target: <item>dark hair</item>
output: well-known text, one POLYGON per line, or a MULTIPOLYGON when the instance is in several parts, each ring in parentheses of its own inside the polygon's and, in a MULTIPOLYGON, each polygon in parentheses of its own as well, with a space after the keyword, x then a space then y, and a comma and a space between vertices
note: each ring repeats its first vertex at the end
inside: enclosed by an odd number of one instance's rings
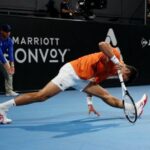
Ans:
POLYGON ((11 32, 12 29, 10 25, 8 24, 4 24, 2 25, 1 25, 0 29, 3 31, 7 32, 11 32))
POLYGON ((138 76, 139 72, 138 74, 138 70, 133 66, 127 65, 126 66, 130 71, 130 73, 128 81, 126 81, 126 83, 130 83, 134 81, 138 76))

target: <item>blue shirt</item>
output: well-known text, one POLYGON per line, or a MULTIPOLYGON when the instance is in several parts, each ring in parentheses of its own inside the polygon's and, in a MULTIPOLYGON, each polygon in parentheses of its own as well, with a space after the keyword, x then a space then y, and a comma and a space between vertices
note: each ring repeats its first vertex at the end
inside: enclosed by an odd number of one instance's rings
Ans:
POLYGON ((9 37, 6 39, 2 39, 1 33, 0 35, 0 60, 2 63, 6 63, 7 61, 4 55, 4 54, 8 54, 8 59, 10 62, 14 62, 14 58, 13 51, 14 51, 13 46, 13 40, 9 37))

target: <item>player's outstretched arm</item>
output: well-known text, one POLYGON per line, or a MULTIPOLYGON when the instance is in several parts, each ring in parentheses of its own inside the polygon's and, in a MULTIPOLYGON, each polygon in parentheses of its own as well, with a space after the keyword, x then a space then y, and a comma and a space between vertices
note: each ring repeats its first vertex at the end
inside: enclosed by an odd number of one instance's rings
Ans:
POLYGON ((95 110, 92 100, 92 95, 88 94, 86 98, 88 107, 88 110, 89 114, 93 113, 98 116, 100 116, 100 113, 95 110))

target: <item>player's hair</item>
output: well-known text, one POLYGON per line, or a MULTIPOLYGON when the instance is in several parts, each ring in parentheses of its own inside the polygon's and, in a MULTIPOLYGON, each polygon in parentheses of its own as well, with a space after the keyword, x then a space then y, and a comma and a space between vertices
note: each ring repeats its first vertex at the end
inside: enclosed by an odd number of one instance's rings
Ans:
POLYGON ((126 81, 126 83, 130 83, 134 81, 136 79, 137 79, 139 72, 138 74, 138 70, 133 66, 127 65, 126 66, 130 71, 130 73, 128 81, 126 81))

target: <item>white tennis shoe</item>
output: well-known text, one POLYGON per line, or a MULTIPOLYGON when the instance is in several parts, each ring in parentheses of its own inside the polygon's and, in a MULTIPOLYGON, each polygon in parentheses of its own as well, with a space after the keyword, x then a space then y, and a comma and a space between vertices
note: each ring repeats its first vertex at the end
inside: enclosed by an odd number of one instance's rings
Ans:
POLYGON ((136 103, 137 111, 137 115, 139 118, 142 114, 144 110, 144 106, 145 106, 148 100, 148 97, 145 93, 142 98, 136 103))
POLYGON ((7 118, 7 116, 6 112, 8 111, 4 106, 0 105, 0 124, 9 124, 13 121, 11 119, 7 118))
POLYGON ((6 92, 6 96, 18 96, 19 94, 13 91, 8 91, 10 92, 6 92))

